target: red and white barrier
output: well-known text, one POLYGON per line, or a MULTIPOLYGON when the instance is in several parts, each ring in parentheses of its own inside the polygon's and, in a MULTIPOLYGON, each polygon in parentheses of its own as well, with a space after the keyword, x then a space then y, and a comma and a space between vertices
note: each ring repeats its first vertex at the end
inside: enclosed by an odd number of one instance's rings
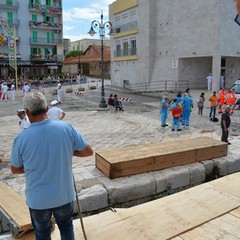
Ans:
POLYGON ((118 101, 122 101, 127 102, 131 101, 131 98, 122 97, 118 99, 120 100, 118 101))
POLYGON ((83 96, 83 93, 79 92, 75 92, 75 95, 79 96, 83 96))

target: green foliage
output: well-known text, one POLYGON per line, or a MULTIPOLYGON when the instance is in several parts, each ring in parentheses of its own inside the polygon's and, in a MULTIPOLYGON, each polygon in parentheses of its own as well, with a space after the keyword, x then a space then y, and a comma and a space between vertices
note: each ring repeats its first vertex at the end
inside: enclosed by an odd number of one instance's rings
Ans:
POLYGON ((83 55, 83 51, 80 51, 77 50, 69 52, 66 56, 66 58, 71 57, 75 57, 79 55, 79 54, 82 55, 83 55))

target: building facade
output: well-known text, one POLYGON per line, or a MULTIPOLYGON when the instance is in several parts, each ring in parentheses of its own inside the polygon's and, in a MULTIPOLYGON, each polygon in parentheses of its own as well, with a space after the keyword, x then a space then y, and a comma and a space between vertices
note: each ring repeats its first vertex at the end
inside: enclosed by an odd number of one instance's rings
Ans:
MULTIPOLYGON (((18 77, 26 78, 26 77, 57 74, 59 72, 61 72, 63 56, 63 38, 62 15, 62 0, 4 0, 0 0, 0 15, 6 15, 9 27, 15 26, 17 43, 16 45, 17 59, 17 71, 18 77)), ((0 24, 0 33, 5 39, 3 45, 0 45, 0 75, 2 79, 6 79, 14 75, 14 70, 9 65, 8 51, 9 52, 8 35, 0 24)))
POLYGON ((127 84, 131 85, 144 83, 150 85, 160 81, 167 83, 174 82, 180 85, 184 82, 187 82, 189 87, 194 88, 207 88, 207 82, 206 77, 210 72, 213 76, 213 81, 212 86, 213 90, 218 90, 220 86, 220 75, 225 74, 225 87, 228 88, 240 77, 240 27, 234 21, 236 14, 235 4, 234 1, 224 0, 203 0, 199 1, 189 0, 174 1, 166 0, 118 0, 109 5, 109 14, 116 33, 112 40, 111 46, 112 46, 111 56, 112 60, 111 69, 111 77, 113 85, 124 86, 127 84))
MULTIPOLYGON (((70 43, 70 50, 73 51, 81 51, 85 52, 88 47, 91 46, 98 45, 96 46, 101 45, 101 40, 99 39, 83 39, 75 41, 74 41, 70 43)), ((110 40, 108 39, 104 39, 104 46, 110 46, 110 40)))

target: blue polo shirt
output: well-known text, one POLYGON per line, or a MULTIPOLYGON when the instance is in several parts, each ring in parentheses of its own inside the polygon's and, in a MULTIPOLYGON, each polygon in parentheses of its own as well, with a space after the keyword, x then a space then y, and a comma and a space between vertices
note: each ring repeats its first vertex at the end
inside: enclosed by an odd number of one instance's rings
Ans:
POLYGON ((190 111, 191 109, 192 102, 192 98, 186 97, 184 97, 183 100, 183 111, 190 111))
POLYGON ((72 172, 72 157, 75 150, 82 150, 87 147, 88 144, 84 138, 68 123, 61 121, 54 121, 50 119, 40 122, 34 123, 27 129, 19 134, 14 140, 11 157, 11 165, 17 168, 23 165, 24 167, 26 182, 26 200, 29 207, 33 209, 45 209, 57 207, 71 202, 75 199, 75 195, 72 172))
POLYGON ((164 99, 161 103, 161 113, 163 114, 167 114, 168 110, 167 106, 168 107, 169 106, 168 102, 165 102, 164 99), (163 106, 165 107, 167 108, 163 108, 163 106))

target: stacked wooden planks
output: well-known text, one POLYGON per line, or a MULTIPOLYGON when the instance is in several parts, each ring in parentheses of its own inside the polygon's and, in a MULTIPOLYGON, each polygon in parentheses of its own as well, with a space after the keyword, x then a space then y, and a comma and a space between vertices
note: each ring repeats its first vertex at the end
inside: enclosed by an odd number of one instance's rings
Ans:
POLYGON ((227 155, 228 144, 208 137, 199 137, 201 138, 196 138, 172 142, 168 142, 144 145, 142 146, 128 147, 124 148, 101 151, 96 152, 96 167, 111 179, 121 177, 167 168, 196 162, 200 161, 213 159, 227 155))
POLYGON ((19 231, 23 231, 31 227, 31 221, 30 219, 29 210, 25 202, 25 198, 17 193, 11 188, 7 185, 2 182, 0 182, 0 208, 1 214, 5 214, 7 215, 6 217, 10 219, 13 223, 14 222, 19 231))
MULTIPOLYGON (((143 204, 127 209, 116 209, 116 212, 108 211, 88 217, 83 219, 88 240, 132 240, 134 239, 143 240, 147 239, 152 240, 163 240, 167 239, 178 240, 216 240, 223 239, 240 240, 240 190, 239 185, 240 177, 240 173, 236 173, 224 177, 163 198, 143 204)), ((79 219, 74 220, 75 240, 84 240, 79 219)), ((19 240, 35 240, 32 232, 19 238, 19 240)), ((60 240, 60 234, 56 227, 51 236, 53 240, 60 240)))

